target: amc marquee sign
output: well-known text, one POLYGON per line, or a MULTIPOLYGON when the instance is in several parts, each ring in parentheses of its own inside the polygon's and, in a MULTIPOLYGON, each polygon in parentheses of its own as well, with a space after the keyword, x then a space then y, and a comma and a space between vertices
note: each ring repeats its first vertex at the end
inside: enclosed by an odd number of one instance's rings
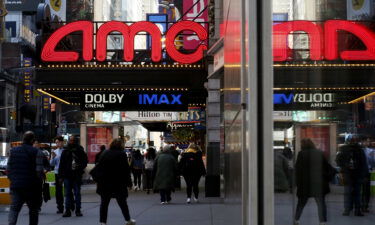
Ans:
MULTIPOLYGON (((49 38, 42 48, 41 59, 46 62, 76 62, 80 57, 79 53, 74 51, 56 51, 55 48, 63 38, 74 32, 82 32, 82 41, 83 45, 82 54, 83 61, 92 61, 94 58, 94 39, 96 44, 95 53, 95 60, 101 62, 106 60, 107 42, 108 35, 113 32, 118 32, 122 34, 124 38, 124 45, 123 60, 129 62, 133 61, 134 57, 134 37, 140 32, 147 32, 151 37, 151 60, 158 63, 162 58, 162 35, 160 30, 156 24, 147 21, 137 22, 131 25, 118 21, 113 21, 107 22, 100 26, 94 38, 94 25, 92 21, 77 21, 65 25, 54 32, 49 38)), ((203 43, 198 46, 194 53, 183 53, 177 50, 175 44, 175 40, 179 34, 188 31, 194 32, 201 42, 204 42, 208 37, 207 31, 201 24, 191 21, 180 21, 172 25, 168 30, 165 36, 165 47, 168 54, 173 60, 182 64, 189 64, 194 63, 202 59, 204 51, 207 50, 207 45, 203 43)))

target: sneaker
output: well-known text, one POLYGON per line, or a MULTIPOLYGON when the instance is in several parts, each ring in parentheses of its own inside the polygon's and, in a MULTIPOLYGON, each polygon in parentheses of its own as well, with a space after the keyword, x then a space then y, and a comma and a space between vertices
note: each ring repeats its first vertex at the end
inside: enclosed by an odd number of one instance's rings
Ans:
POLYGON ((69 210, 65 211, 65 213, 61 216, 64 217, 71 217, 71 212, 69 210))
POLYGON ((127 222, 125 225, 136 225, 136 220, 132 219, 128 221, 127 222))
POLYGON ((294 223, 294 225, 300 225, 300 222, 297 220, 295 220, 294 223))
POLYGON ((100 223, 100 225, 106 225, 106 223, 100 223))
POLYGON ((198 198, 194 198, 196 197, 193 198, 195 203, 198 203, 199 202, 198 198))
POLYGON ((167 202, 162 202, 159 204, 163 205, 168 203, 167 202))
POLYGON ((186 201, 189 205, 191 202, 191 198, 187 198, 187 201, 186 201))

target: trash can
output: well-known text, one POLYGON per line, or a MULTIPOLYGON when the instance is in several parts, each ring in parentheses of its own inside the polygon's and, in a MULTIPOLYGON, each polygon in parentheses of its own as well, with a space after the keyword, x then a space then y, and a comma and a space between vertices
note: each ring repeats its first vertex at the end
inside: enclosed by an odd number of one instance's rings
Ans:
POLYGON ((9 179, 5 176, 1 176, 3 177, 0 177, 0 204, 9 205, 11 203, 10 192, 10 183, 9 179))

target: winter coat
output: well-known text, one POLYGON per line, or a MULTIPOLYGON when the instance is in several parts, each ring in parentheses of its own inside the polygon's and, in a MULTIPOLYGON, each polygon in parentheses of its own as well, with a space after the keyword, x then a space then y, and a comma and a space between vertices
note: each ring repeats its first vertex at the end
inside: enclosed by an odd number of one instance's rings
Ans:
POLYGON ((317 149, 303 149, 298 153, 295 169, 296 176, 297 194, 298 197, 322 197, 330 192, 329 185, 330 175, 332 167, 331 166, 326 159, 323 154, 323 152, 317 149))
POLYGON ((68 179, 74 179, 81 180, 83 174, 88 162, 88 159, 86 154, 82 146, 73 144, 69 144, 62 153, 61 156, 59 168, 59 173, 58 173, 60 177, 68 179), (74 159, 75 163, 73 165, 73 161, 74 159))
POLYGON ((123 192, 126 193, 126 197, 128 194, 127 187, 131 186, 132 182, 131 180, 130 169, 127 156, 125 152, 121 149, 111 149, 103 152, 103 153, 97 165, 99 168, 101 175, 102 173, 100 180, 97 181, 97 188, 96 192, 101 195, 111 195, 123 192))
POLYGON ((177 175, 177 163, 173 155, 169 153, 165 152, 163 152, 156 157, 154 165, 154 169, 153 171, 155 175, 154 184, 154 190, 174 190, 175 182, 177 175))
POLYGON ((368 173, 368 169, 366 156, 363 149, 360 145, 356 144, 348 144, 339 148, 339 151, 336 157, 336 161, 337 165, 341 168, 341 172, 345 175, 345 179, 350 179, 351 181, 347 180, 343 182, 362 182, 368 173))
POLYGON ((284 192, 288 191, 289 187, 288 176, 289 170, 288 161, 286 157, 280 152, 275 151, 274 156, 274 164, 275 162, 274 169, 274 185, 275 191, 280 192, 284 192))
POLYGON ((10 156, 8 160, 7 171, 8 169, 8 177, 10 181, 10 189, 29 189, 36 188, 40 186, 42 181, 39 173, 37 170, 37 156, 39 150, 35 148, 30 145, 23 144, 23 145, 10 149, 10 156))
POLYGON ((206 174, 206 170, 202 159, 201 154, 200 154, 193 150, 188 149, 188 150, 181 155, 181 158, 179 164, 178 163, 180 173, 184 176, 195 176, 200 177, 206 174))

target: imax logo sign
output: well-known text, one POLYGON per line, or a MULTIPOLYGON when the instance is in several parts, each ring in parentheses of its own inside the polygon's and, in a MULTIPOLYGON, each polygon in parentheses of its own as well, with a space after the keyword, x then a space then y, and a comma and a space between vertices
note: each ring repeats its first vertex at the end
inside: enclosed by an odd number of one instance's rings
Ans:
POLYGON ((332 93, 292 93, 288 94, 282 93, 278 93, 274 94, 274 104, 283 104, 304 103, 330 103, 334 102, 334 94, 332 93))
POLYGON ((163 104, 170 105, 182 105, 181 98, 182 95, 181 94, 177 95, 173 94, 139 94, 138 98, 140 106, 141 105, 159 105, 163 104))

